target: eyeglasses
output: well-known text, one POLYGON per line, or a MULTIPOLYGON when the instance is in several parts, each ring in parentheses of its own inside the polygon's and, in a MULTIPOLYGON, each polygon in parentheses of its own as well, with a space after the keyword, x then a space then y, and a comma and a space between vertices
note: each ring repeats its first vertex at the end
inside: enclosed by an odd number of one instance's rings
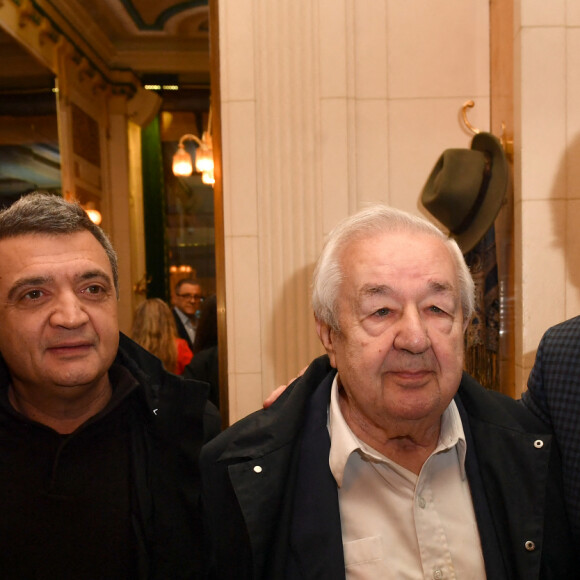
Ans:
POLYGON ((185 299, 188 300, 203 301, 203 296, 198 294, 191 294, 187 293, 185 294, 177 294, 177 296, 185 299))

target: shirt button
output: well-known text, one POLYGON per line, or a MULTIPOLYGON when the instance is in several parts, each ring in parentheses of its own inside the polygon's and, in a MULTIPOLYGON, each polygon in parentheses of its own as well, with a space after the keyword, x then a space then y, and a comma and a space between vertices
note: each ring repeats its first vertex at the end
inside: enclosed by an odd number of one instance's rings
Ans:
POLYGON ((533 541, 529 540, 525 542, 525 549, 530 552, 535 550, 535 544, 533 541))
POLYGON ((540 449, 543 447, 544 443, 542 440, 538 439, 539 440, 534 441, 534 447, 538 449, 540 449))
POLYGON ((444 578, 442 570, 438 568, 437 568, 433 570, 433 579, 436 580, 440 580, 444 578))
POLYGON ((426 505, 426 502, 424 498, 423 497, 419 497, 418 500, 418 504, 421 509, 424 509, 426 505))
POLYGON ((261 473, 262 471, 262 467, 258 465, 255 465, 253 469, 255 473, 261 473))

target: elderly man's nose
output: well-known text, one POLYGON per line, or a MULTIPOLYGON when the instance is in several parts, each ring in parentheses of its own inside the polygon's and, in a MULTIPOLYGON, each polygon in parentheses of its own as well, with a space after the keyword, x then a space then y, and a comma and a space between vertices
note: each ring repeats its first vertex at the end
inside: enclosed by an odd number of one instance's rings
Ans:
POLYGON ((430 345, 430 341, 425 323, 416 309, 410 309, 405 311, 400 319, 397 323, 397 327, 394 342, 394 346, 399 349, 418 354, 423 352, 428 349, 430 345))

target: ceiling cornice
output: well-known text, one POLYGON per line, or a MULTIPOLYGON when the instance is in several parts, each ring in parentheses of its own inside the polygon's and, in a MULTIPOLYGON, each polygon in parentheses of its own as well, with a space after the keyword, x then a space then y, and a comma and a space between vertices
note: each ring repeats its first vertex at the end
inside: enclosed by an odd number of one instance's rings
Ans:
POLYGON ((193 9, 203 7, 208 7, 208 0, 187 0, 173 5, 160 12, 153 23, 146 23, 137 9, 136 9, 132 0, 119 0, 125 8, 128 14, 137 28, 143 31, 162 31, 169 20, 181 13, 193 9))
MULTIPOLYGON (((52 0, 20 0, 21 4, 30 3, 37 12, 49 20, 54 28, 60 33, 80 52, 100 69, 109 69, 109 63, 117 55, 114 45, 100 29, 94 25, 92 19, 83 7, 74 0, 58 0, 58 9, 52 0)), ((19 0, 11 0, 18 4, 19 0)))
POLYGON ((200 27, 207 21, 207 0, 192 0, 176 3, 157 14, 155 25, 145 25, 135 8, 133 0, 90 0, 100 2, 99 9, 107 12, 124 34, 114 31, 117 37, 112 39, 96 20, 91 8, 82 0, 4 0, 17 5, 33 19, 44 18, 48 20, 55 32, 65 37, 84 58, 107 79, 118 77, 118 73, 131 71, 138 75, 144 72, 196 73, 209 71, 209 39, 204 36, 179 33, 179 27, 185 24, 200 27))
POLYGON ((130 97, 141 89, 140 82, 137 76, 130 70, 113 69, 103 59, 100 55, 93 50, 61 19, 46 9, 46 2, 42 3, 35 0, 0 0, 0 11, 7 10, 7 32, 12 25, 12 35, 16 38, 29 38, 36 37, 36 52, 41 57, 45 55, 44 61, 57 74, 57 65, 54 55, 57 48, 59 52, 63 50, 77 67, 79 74, 92 79, 95 88, 104 88, 104 84, 109 85, 114 94, 124 94, 130 97))

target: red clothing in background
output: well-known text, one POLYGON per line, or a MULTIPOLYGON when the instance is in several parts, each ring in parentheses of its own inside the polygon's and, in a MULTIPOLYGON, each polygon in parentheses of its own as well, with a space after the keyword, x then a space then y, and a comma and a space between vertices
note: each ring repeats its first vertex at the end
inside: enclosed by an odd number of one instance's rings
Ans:
POLYGON ((175 338, 176 342, 177 350, 177 358, 176 369, 174 370, 175 374, 181 375, 186 367, 191 361, 193 357, 193 353, 189 347, 186 340, 181 338, 175 338))

